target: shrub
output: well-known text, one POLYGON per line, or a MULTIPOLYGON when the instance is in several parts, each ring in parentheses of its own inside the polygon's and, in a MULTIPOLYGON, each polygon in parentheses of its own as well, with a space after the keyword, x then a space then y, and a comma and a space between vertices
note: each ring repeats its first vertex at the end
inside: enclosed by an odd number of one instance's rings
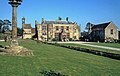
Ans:
POLYGON ((52 41, 56 41, 56 38, 53 38, 52 41))
POLYGON ((118 41, 117 39, 117 43, 120 43, 120 38, 118 41))
POLYGON ((7 35, 0 33, 0 40, 5 39, 5 38, 7 35))
POLYGON ((45 76, 67 76, 69 75, 65 75, 58 72, 52 71, 53 70, 47 71, 43 70, 42 72, 39 72, 45 76))
POLYGON ((71 38, 69 38, 69 41, 73 41, 73 39, 71 38))
POLYGON ((59 41, 59 39, 55 38, 53 38, 52 41, 59 41))

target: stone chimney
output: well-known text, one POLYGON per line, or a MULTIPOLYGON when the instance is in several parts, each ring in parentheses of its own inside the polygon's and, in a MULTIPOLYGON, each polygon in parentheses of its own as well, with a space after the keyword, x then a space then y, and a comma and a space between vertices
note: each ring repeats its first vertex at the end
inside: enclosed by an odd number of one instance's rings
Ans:
POLYGON ((37 19, 36 21, 35 19, 35 25, 39 24, 38 23, 37 19))
POLYGON ((66 21, 69 21, 69 19, 70 18, 66 17, 66 21))
POLYGON ((92 27, 95 25, 89 22, 87 24, 88 29, 88 33, 91 34, 92 30, 92 27))
POLYGON ((57 17, 59 18, 57 19, 61 21, 63 19, 61 17, 57 17))
POLYGON ((42 25, 45 21, 44 18, 42 18, 42 25))

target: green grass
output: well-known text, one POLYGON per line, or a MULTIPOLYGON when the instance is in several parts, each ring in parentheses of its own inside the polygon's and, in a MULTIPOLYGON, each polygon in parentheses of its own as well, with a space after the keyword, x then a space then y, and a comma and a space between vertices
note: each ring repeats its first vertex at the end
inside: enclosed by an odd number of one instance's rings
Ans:
MULTIPOLYGON (((28 57, 10 56, 4 56, 0 55, 0 76, 43 76, 43 75, 39 73, 43 70, 51 70, 62 73, 63 74, 71 76, 119 76, 120 74, 120 61, 104 57, 94 55, 82 52, 80 52, 72 50, 65 48, 55 46, 51 45, 43 44, 39 44, 34 41, 28 40, 20 40, 20 45, 25 47, 33 51, 34 55, 35 56, 28 57)), ((8 43, 0 42, 0 45, 5 45, 8 43)))
POLYGON ((92 42, 94 43, 90 43, 88 44, 97 45, 104 46, 116 48, 120 48, 120 44, 118 43, 98 43, 92 42))
MULTIPOLYGON (((100 48, 88 46, 78 44, 68 43, 64 43, 61 45, 67 45, 74 46, 78 46, 82 48, 93 49, 93 50, 97 50, 105 52, 115 53, 116 54, 120 54, 120 51, 111 50, 107 49, 100 48)), ((92 44, 92 43, 91 42, 91 44, 92 44)), ((96 44, 97 44, 97 43, 96 42, 96 44)), ((95 44, 94 43, 94 45, 95 45, 95 44)))

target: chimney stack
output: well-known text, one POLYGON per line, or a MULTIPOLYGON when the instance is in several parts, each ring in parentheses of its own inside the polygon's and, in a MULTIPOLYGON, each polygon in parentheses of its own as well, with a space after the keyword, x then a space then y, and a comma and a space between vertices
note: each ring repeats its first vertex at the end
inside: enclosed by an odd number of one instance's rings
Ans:
POLYGON ((45 22, 43 17, 42 20, 42 24, 45 22))
POLYGON ((58 20, 62 20, 62 18, 60 17, 58 17, 58 20))
POLYGON ((66 21, 69 21, 69 19, 70 18, 66 17, 66 21))
POLYGON ((38 23, 37 19, 36 21, 35 19, 35 25, 39 24, 38 23))

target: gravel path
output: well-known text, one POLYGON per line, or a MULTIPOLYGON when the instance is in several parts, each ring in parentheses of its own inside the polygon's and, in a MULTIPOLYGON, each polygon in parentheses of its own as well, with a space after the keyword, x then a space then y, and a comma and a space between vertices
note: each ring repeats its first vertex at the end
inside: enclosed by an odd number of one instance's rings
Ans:
POLYGON ((60 43, 67 43, 80 44, 81 45, 94 47, 106 49, 118 51, 120 51, 120 48, 116 48, 104 46, 95 45, 91 44, 86 44, 91 42, 57 42, 60 43))

